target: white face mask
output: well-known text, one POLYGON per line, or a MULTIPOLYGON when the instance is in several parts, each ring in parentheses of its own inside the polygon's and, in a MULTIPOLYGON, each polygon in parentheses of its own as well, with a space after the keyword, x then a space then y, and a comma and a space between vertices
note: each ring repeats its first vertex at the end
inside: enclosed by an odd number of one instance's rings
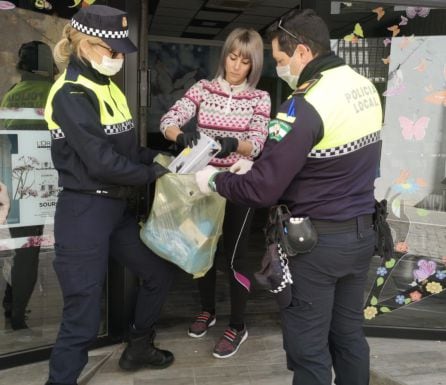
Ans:
POLYGON ((96 63, 93 59, 91 62, 92 67, 100 73, 106 76, 112 76, 119 72, 123 65, 124 59, 122 58, 115 59, 107 57, 108 56, 102 56, 102 60, 100 64, 96 63))
POLYGON ((276 66, 276 70, 278 77, 285 81, 291 88, 291 89, 295 90, 299 79, 300 74, 296 75, 291 74, 291 69, 290 65, 292 60, 293 60, 295 54, 294 53, 288 64, 283 66, 276 66))

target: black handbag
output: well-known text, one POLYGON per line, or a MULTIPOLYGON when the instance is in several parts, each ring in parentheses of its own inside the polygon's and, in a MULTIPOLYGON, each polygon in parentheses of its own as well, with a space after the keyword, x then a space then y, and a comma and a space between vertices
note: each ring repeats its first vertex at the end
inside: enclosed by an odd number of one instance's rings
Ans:
POLYGON ((292 217, 290 212, 286 205, 277 205, 270 208, 267 226, 266 227, 266 237, 268 243, 279 243, 285 253, 289 256, 294 256, 298 254, 308 253, 314 248, 317 243, 317 233, 309 217, 292 217))

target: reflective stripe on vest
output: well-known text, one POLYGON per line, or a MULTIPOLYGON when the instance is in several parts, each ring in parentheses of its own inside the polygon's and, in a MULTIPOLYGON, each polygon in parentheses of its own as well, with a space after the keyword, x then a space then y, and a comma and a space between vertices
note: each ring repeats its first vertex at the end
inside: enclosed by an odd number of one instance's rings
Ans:
POLYGON ((343 66, 324 71, 321 80, 303 96, 318 112, 323 122, 324 128, 324 135, 320 142, 314 147, 308 156, 317 158, 337 156, 354 151, 362 147, 380 140, 380 132, 382 125, 382 108, 378 93, 374 85, 366 78, 360 75, 348 66, 343 66))
POLYGON ((116 84, 111 81, 109 85, 101 85, 94 82, 81 75, 79 75, 76 81, 65 80, 66 70, 54 84, 49 94, 45 110, 45 119, 48 124, 48 128, 52 133, 53 139, 64 137, 62 130, 52 118, 53 112, 53 108, 52 103, 54 96, 61 87, 66 83, 78 84, 94 92, 98 100, 100 111, 100 121, 104 128, 105 133, 109 135, 116 134, 120 132, 127 131, 133 128, 133 122, 131 114, 127 104, 126 98, 116 84), (113 114, 110 114, 109 109, 110 109, 113 114))
MULTIPOLYGON (((348 153, 380 140, 380 132, 382 125, 382 108, 378 93, 374 85, 367 79, 356 72, 348 66, 340 66, 322 73, 322 78, 303 96, 316 110, 322 119, 324 130, 324 136, 307 156, 314 158, 332 157, 348 153), (343 95, 338 91, 343 89, 343 95)), ((300 117, 291 116, 284 112, 278 112, 276 118, 292 124, 300 117)))

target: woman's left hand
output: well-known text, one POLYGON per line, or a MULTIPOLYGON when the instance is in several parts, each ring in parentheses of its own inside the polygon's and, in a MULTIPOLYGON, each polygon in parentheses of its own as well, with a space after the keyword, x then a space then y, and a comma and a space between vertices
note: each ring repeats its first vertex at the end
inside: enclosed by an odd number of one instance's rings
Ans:
POLYGON ((221 146, 221 150, 216 154, 216 158, 224 158, 228 156, 233 152, 236 152, 238 148, 239 144, 239 142, 237 138, 231 137, 216 137, 215 139, 219 142, 221 146))

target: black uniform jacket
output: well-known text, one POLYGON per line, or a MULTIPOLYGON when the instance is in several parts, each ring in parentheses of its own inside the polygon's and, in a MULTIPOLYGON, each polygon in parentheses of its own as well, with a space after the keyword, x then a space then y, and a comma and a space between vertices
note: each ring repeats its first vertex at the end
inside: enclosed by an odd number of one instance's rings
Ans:
MULTIPOLYGON (((57 138, 53 135, 51 150, 54 165, 59 173, 59 185, 63 187, 78 190, 105 189, 116 186, 135 185, 142 185, 152 182, 156 177, 155 168, 152 163, 157 151, 138 146, 137 136, 132 121, 128 122, 125 130, 110 132, 101 124, 98 99, 93 91, 79 84, 67 82, 56 92, 52 100, 52 118, 57 124, 62 132, 57 138)), ((110 79, 72 56, 65 75, 66 80, 75 82, 80 74, 98 84, 110 85, 110 79)), ((115 111, 119 108, 114 106, 115 111)))
POLYGON ((280 106, 277 116, 270 124, 269 137, 260 158, 255 161, 251 171, 244 175, 238 175, 227 172, 218 174, 215 178, 217 193, 236 203, 254 207, 266 207, 279 203, 287 204, 293 216, 306 216, 320 220, 341 221, 374 212, 374 181, 378 172, 381 144, 380 135, 382 112, 379 97, 373 85, 369 81, 353 71, 332 54, 314 61, 308 69, 311 72, 304 81, 302 93, 297 92, 280 106), (320 150, 316 145, 343 138, 355 138, 333 147, 320 150), (305 87, 310 86, 317 90, 311 95, 318 95, 318 99, 311 98, 307 99, 305 87), (361 129, 366 126, 370 128, 366 135, 362 135, 361 129), (328 95, 325 101, 323 95, 328 95))

